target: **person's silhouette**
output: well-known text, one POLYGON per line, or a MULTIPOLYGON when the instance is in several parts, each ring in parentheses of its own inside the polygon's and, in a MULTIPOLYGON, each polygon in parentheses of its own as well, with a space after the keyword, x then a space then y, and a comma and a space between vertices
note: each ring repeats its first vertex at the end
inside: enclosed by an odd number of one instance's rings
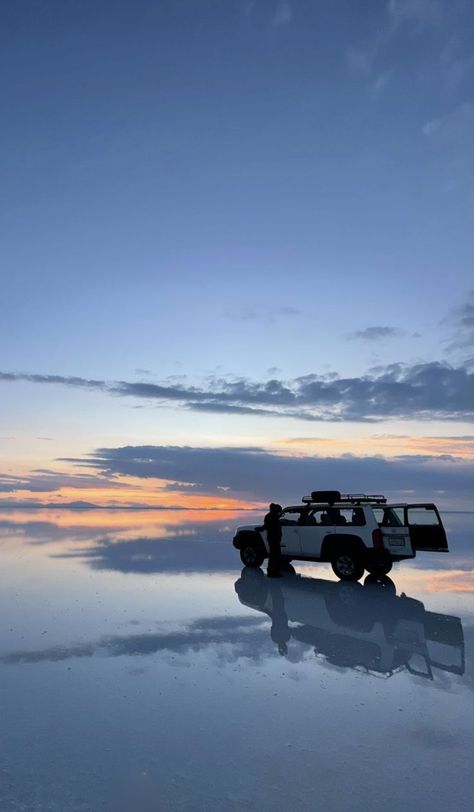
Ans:
POLYGON ((291 636, 291 632, 288 623, 288 618, 285 610, 285 606, 283 594, 280 584, 272 584, 270 590, 272 601, 272 608, 270 613, 272 621, 271 632, 271 638, 277 645, 280 656, 285 656, 288 652, 288 648, 287 644, 291 636))
POLYGON ((274 578, 281 577, 280 569, 281 563, 281 542, 282 532, 281 528, 280 517, 282 510, 281 506, 272 502, 269 506, 269 510, 264 519, 264 527, 267 533, 267 539, 269 546, 269 556, 267 570, 268 577, 274 578))

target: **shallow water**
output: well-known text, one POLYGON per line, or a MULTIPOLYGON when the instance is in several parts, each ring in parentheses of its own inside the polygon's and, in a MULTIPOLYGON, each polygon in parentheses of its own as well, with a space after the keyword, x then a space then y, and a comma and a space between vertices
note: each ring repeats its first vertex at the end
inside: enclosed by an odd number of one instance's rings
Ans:
POLYGON ((389 585, 337 583, 328 565, 296 565, 297 574, 270 582, 260 573, 242 572, 239 558, 231 543, 233 526, 243 523, 242 516, 192 512, 42 511, 0 513, 0 701, 1 705, 0 810, 68 811, 103 810, 367 810, 383 805, 389 810, 472 809, 474 736, 474 577, 473 514, 444 514, 451 550, 450 554, 421 554, 412 562, 395 565, 389 585))

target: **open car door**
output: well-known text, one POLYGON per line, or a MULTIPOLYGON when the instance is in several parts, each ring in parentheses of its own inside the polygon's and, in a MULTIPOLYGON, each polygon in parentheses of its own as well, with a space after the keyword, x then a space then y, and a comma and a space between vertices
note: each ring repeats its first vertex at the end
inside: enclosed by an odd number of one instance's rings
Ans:
POLYGON ((448 552, 448 546, 446 534, 437 507, 431 503, 423 504, 411 504, 405 506, 405 526, 408 527, 411 543, 414 550, 421 551, 448 552))

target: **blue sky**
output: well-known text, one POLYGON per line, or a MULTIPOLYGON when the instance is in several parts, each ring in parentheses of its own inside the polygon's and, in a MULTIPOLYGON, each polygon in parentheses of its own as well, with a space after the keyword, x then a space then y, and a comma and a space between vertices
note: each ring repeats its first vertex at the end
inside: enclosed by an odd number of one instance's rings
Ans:
MULTIPOLYGON (((1 458, 4 471, 25 473, 28 468, 60 466, 57 457, 80 457, 102 447, 162 445, 285 447, 287 439, 318 437, 330 442, 326 453, 373 453, 406 454, 405 442, 386 450, 372 440, 374 434, 405 435, 415 438, 470 436, 474 411, 473 340, 474 87, 474 8, 470 0, 393 0, 361 3, 300 0, 47 1, 3 5, 1 32, 2 291, 0 372, 14 374, 0 381, 1 458), (132 395, 138 380, 185 391, 183 398, 132 395), (281 395, 281 388, 305 393, 296 410, 281 395), (336 402, 326 383, 350 378, 336 402), (317 397, 297 380, 305 375, 319 380, 317 397), (65 380, 47 386, 37 375, 55 375, 65 380), (71 377, 107 383, 93 387, 71 382, 71 377), (189 406, 196 387, 204 404, 189 406), (377 392, 367 391, 366 380, 377 380, 377 392), (393 388, 381 395, 380 376, 393 388), (125 398, 116 381, 130 385, 125 398)), ((324 453, 318 445, 302 442, 296 451, 324 453)))

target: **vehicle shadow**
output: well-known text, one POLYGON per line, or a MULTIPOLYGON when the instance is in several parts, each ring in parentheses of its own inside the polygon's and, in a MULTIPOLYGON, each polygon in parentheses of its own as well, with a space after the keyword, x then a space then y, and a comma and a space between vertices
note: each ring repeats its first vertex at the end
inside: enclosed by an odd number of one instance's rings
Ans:
POLYGON ((386 676, 405 670, 416 676, 433 680, 433 668, 460 675, 465 671, 464 636, 460 618, 424 610, 423 603, 404 594, 397 595, 395 584, 388 577, 378 581, 374 576, 367 576, 364 583, 336 582, 288 573, 276 581, 266 578, 261 570, 244 567, 234 586, 241 604, 264 613, 271 619, 271 637, 282 656, 286 655, 292 640, 312 646, 316 655, 323 655, 328 662, 340 667, 348 667, 386 676))

